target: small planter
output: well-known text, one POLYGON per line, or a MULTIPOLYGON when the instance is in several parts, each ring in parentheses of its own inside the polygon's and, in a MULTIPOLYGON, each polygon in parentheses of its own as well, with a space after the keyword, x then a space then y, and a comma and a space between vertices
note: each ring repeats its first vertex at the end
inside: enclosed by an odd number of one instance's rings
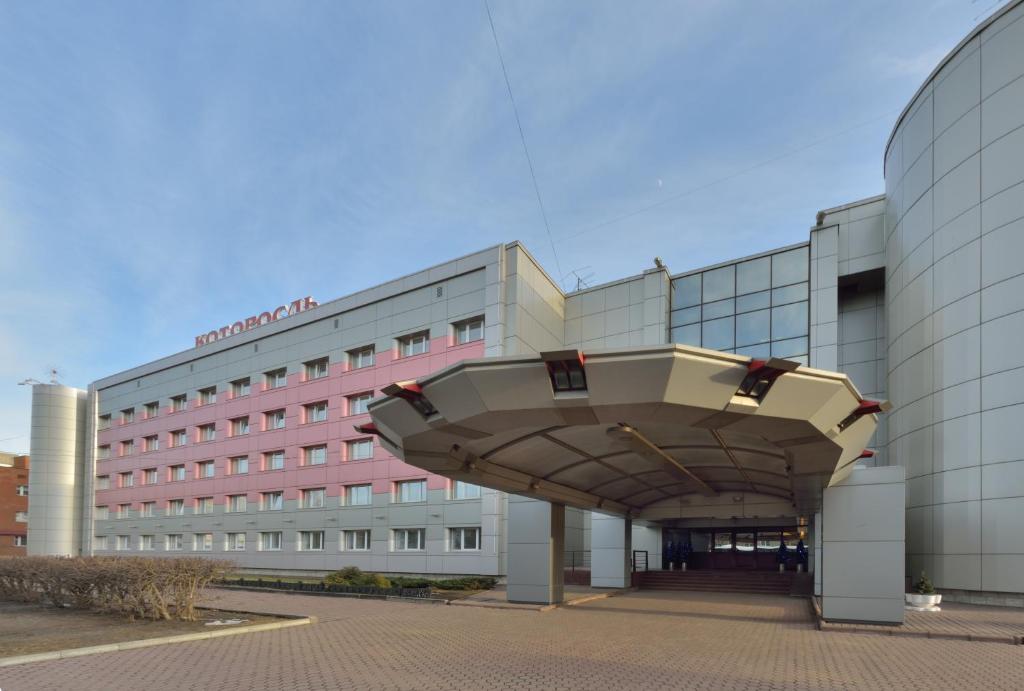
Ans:
POLYGON ((941 611, 938 606, 942 598, 941 594, 931 594, 905 593, 906 607, 915 611, 941 611))

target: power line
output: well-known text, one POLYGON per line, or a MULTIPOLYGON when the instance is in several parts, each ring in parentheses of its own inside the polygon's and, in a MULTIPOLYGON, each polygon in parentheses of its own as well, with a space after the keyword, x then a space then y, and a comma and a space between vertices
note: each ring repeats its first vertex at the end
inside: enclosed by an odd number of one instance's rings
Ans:
POLYGON ((500 46, 488 0, 483 0, 504 79, 525 155, 540 211, 554 257, 560 284, 563 277, 555 244, 540 191, 531 157, 528 148, 524 132, 500 46))

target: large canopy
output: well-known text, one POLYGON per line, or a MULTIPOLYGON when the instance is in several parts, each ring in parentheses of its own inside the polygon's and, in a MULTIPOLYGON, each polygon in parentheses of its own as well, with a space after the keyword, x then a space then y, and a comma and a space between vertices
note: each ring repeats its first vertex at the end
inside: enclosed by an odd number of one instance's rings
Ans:
POLYGON ((664 346, 544 353, 532 356, 489 358, 463 361, 417 381, 394 384, 369 406, 374 425, 368 427, 390 451, 411 465, 454 479, 587 509, 641 518, 654 517, 657 503, 680 496, 746 492, 788 500, 800 514, 818 510, 822 488, 849 475, 876 427, 876 414, 887 405, 863 400, 845 374, 812 369, 786 360, 760 360, 688 346, 664 346))

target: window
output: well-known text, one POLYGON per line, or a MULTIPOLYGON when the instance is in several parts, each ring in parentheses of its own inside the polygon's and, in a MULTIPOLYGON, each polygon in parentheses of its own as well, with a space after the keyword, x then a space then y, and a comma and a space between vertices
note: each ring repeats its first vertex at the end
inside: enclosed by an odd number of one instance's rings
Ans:
POLYGON ((348 352, 349 369, 359 369, 373 366, 375 358, 375 350, 374 346, 369 346, 351 351, 348 352))
POLYGON ((287 382, 287 373, 285 368, 269 371, 264 374, 265 382, 265 389, 275 389, 285 386, 287 382))
POLYGON ((134 453, 134 440, 125 440, 120 443, 120 456, 128 456, 134 453))
POLYGON ((187 406, 187 396, 184 394, 171 397, 171 412, 180 412, 185 410, 187 406))
POLYGON ((155 510, 156 502, 152 501, 147 502, 142 502, 140 509, 140 517, 147 518, 155 517, 155 510))
POLYGON ((714 551, 732 551, 732 536, 731 532, 715 532, 713 546, 714 551))
POLYGON ((150 468, 142 471, 143 473, 143 484, 148 485, 154 485, 158 483, 158 472, 156 468, 150 468))
POLYGON ((373 440, 367 439, 354 440, 346 442, 346 456, 349 461, 372 459, 373 455, 373 440))
POLYGON ((410 481, 400 481, 395 483, 395 501, 399 503, 420 502, 426 500, 426 480, 412 480, 410 481))
POLYGON ((109 489, 110 485, 110 479, 108 475, 104 475, 96 477, 96 490, 104 490, 109 489))
POLYGON ((429 351, 429 332, 421 332, 398 339, 400 357, 408 357, 425 353, 429 351))
POLYGON ((129 471, 127 472, 123 472, 118 474, 118 488, 130 488, 134 486, 134 476, 133 472, 129 471))
POLYGON ((144 413, 145 419, 151 419, 157 417, 159 413, 159 402, 151 402, 145 404, 144 409, 144 413))
POLYGON ((578 359, 547 361, 547 366, 554 393, 577 391, 587 391, 587 384, 582 362, 578 359))
POLYGON ((105 460, 110 458, 111 454, 111 449, 110 445, 100 445, 97 450, 97 456, 98 460, 105 460))
POLYGON ((392 531, 392 543, 394 551, 419 551, 424 549, 424 529, 396 529, 392 531))
POLYGON ((282 532, 276 531, 278 532, 260 532, 259 550, 263 551, 280 551, 282 543, 282 532))
POLYGON ((109 520, 109 507, 105 505, 95 506, 95 520, 109 520))
POLYGON ((193 551, 212 551, 213 541, 213 537, 212 533, 198 533, 193 535, 193 551))
POLYGON ((248 474, 248 456, 241 456, 229 459, 229 471, 231 475, 248 474))
POLYGON ((232 398, 237 398, 247 396, 249 395, 251 386, 250 382, 250 378, 246 377, 246 378, 235 380, 230 383, 231 386, 232 398))
POLYGON ((185 465, 181 464, 177 465, 168 466, 168 481, 174 482, 175 481, 184 481, 186 478, 186 472, 185 465))
POLYGON ((22 523, 28 523, 28 516, 26 511, 15 511, 15 522, 22 523))
POLYGON ((197 429, 199 442, 206 442, 215 440, 216 436, 216 430, 214 422, 208 424, 200 425, 197 429))
POLYGON ((14 538, 14 543, 13 543, 15 547, 27 547, 27 537, 22 535, 15 535, 14 538))
POLYGON ((98 417, 98 429, 101 430, 109 429, 111 426, 111 414, 104 414, 99 416, 98 417))
POLYGON ((284 468, 284 452, 280 450, 277 451, 267 452, 263 454, 263 471, 280 470, 284 468))
POLYGON ((235 513, 247 511, 247 495, 243 494, 236 495, 227 495, 227 507, 225 511, 235 513))
POLYGON ((118 504, 117 513, 117 519, 125 519, 129 518, 131 510, 131 504, 129 503, 118 504))
POLYGON ((298 536, 298 549, 301 551, 322 551, 324 548, 324 531, 299 531, 298 536))
POLYGON ((246 417, 237 418, 230 421, 231 427, 231 436, 239 436, 248 434, 249 430, 249 419, 247 415, 246 417))
POLYGON ((159 449, 159 439, 158 435, 152 435, 144 437, 144 452, 150 452, 155 451, 159 449))
POLYGON ((341 548, 346 551, 370 551, 370 530, 365 529, 359 530, 348 530, 342 531, 342 537, 341 548))
POLYGON ((195 499, 195 514, 212 514, 214 511, 214 501, 213 497, 199 497, 195 499))
POLYGON ((128 424, 134 422, 135 413, 134 408, 128 408, 121 411, 121 424, 128 424))
POLYGON ((173 499, 167 501, 166 516, 183 516, 185 513, 184 499, 173 499))
POLYGON ((363 393, 347 397, 347 414, 350 416, 364 414, 368 412, 368 404, 373 398, 373 393, 363 393))
POLYGON ((213 460, 209 460, 196 463, 196 477, 199 479, 211 478, 215 477, 215 465, 213 460))
POLYGON ((117 535, 116 547, 115 547, 117 551, 126 551, 131 549, 130 536, 126 535, 117 535))
POLYGON ((304 410, 304 422, 309 423, 322 422, 327 420, 328 405, 326 401, 322 401, 303 406, 304 410))
POLYGON ((480 549, 480 528, 449 528, 449 547, 450 551, 476 551, 480 549))
POLYGON ((143 551, 152 551, 154 548, 154 535, 140 535, 140 544, 139 549, 143 551))
POLYGON ((21 484, 16 486, 16 495, 24 497, 28 495, 28 485, 21 484))
POLYGON ((328 358, 324 357, 319 359, 304 363, 305 378, 307 381, 322 378, 328 376, 328 358))
POLYGON ((185 429, 171 431, 169 434, 170 436, 170 447, 177 447, 184 446, 187 442, 187 435, 185 429))
POLYGON ((325 488, 317 488, 313 489, 305 489, 301 491, 301 508, 322 508, 325 506, 326 494, 325 488))
POLYGON ((347 506, 368 506, 372 504, 372 485, 368 484, 361 484, 359 485, 350 485, 345 488, 345 501, 347 506))
POLYGON ((216 402, 216 387, 209 387, 198 390, 198 403, 200 406, 209 405, 216 402))
POLYGON ((107 536, 94 536, 94 550, 104 551, 108 549, 108 543, 107 536))
POLYGON ((454 481, 451 486, 451 498, 455 500, 468 499, 476 499, 481 497, 481 490, 480 486, 460 481, 454 481))
POLYGON ((183 548, 183 536, 180 534, 168 534, 165 538, 165 551, 181 551, 183 548))
POLYGON ((246 532, 239 533, 227 533, 225 537, 225 550, 230 551, 244 551, 246 548, 246 532))
POLYGON ((260 511, 275 511, 283 509, 283 491, 273 491, 271 492, 265 492, 261 493, 260 504, 260 511))
POLYGON ((307 466, 324 464, 326 461, 326 445, 319 445, 317 446, 307 447, 303 448, 303 464, 307 466))
POLYGON ((475 341, 482 340, 484 336, 484 321, 482 317, 479 317, 454 324, 455 339, 455 343, 459 345, 475 341))
POLYGON ((267 430, 283 429, 285 426, 285 409, 280 409, 264 413, 264 429, 267 430))

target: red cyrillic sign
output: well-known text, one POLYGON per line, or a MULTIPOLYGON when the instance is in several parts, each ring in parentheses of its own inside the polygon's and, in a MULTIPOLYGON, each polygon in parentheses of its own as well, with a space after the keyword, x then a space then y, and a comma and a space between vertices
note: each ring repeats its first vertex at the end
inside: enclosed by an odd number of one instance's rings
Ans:
POLYGON ((195 337, 195 347, 200 347, 243 332, 316 307, 318 303, 310 296, 296 300, 286 306, 282 305, 271 311, 265 311, 257 315, 250 316, 243 321, 237 321, 231 324, 195 337))

